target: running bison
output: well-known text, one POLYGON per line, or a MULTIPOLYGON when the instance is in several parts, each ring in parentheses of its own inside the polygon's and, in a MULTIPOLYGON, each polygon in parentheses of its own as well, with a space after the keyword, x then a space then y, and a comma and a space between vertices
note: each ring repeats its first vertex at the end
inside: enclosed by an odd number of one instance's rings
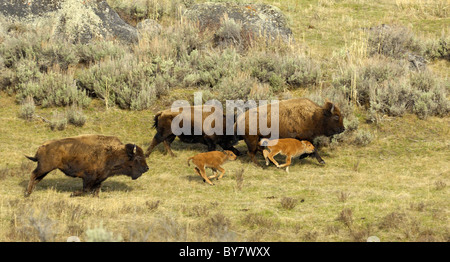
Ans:
POLYGON ((146 157, 149 157, 155 147, 162 142, 167 152, 173 157, 175 156, 170 147, 170 145, 177 136, 182 142, 189 143, 201 143, 207 145, 209 151, 215 151, 217 143, 225 150, 229 150, 239 156, 240 152, 232 146, 237 143, 236 138, 233 133, 234 116, 230 119, 228 125, 231 126, 231 135, 227 134, 226 130, 227 124, 227 118, 223 111, 220 107, 216 107, 209 105, 201 105, 197 106, 189 106, 181 108, 183 110, 173 112, 171 108, 158 112, 154 117, 154 123, 153 127, 158 131, 154 136, 152 141, 145 154, 146 157), (199 118, 193 115, 200 112, 199 118))
MULTIPOLYGON (((248 148, 251 160, 258 165, 255 156, 257 152, 262 150, 258 143, 261 138, 267 138, 273 134, 262 134, 261 129, 261 122, 256 122, 261 117, 267 117, 267 126, 271 126, 274 123, 278 123, 279 138, 295 138, 299 140, 306 140, 312 143, 314 139, 319 136, 331 136, 341 133, 345 130, 343 123, 343 118, 339 108, 330 101, 326 101, 324 105, 320 106, 308 99, 304 98, 296 98, 278 102, 278 114, 276 114, 276 104, 270 104, 265 106, 260 106, 249 110, 239 116, 235 124, 235 129, 239 137, 244 140, 248 148), (274 116, 279 119, 271 119, 273 105, 274 105, 274 116)), ((321 165, 325 163, 316 150, 313 154, 321 165)))
POLYGON ((90 193, 97 197, 101 187, 101 183, 109 177, 116 175, 125 175, 129 176, 134 180, 138 178, 149 169, 145 160, 144 154, 142 149, 134 144, 123 144, 118 138, 113 136, 91 135, 80 136, 48 141, 39 147, 34 157, 25 156, 29 159, 38 163, 36 169, 32 172, 25 196, 29 196, 38 182, 42 180, 51 170, 60 169, 66 176, 83 178, 83 187, 82 191, 76 191, 70 196, 78 196, 90 193))

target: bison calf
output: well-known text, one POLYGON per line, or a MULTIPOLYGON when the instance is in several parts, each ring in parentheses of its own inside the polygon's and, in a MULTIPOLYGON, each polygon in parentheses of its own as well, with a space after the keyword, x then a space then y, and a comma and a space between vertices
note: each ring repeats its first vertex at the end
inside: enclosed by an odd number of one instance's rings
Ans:
POLYGON ((224 152, 216 151, 201 153, 187 159, 188 166, 190 166, 189 162, 192 161, 196 166, 194 169, 195 172, 202 177, 205 181, 211 185, 214 185, 208 178, 214 178, 221 179, 225 173, 225 169, 221 167, 226 161, 231 160, 236 160, 236 155, 232 151, 226 150, 224 152), (213 175, 208 177, 206 176, 206 172, 205 168, 211 168, 213 171, 213 175), (218 171, 222 172, 218 178, 218 174, 217 170, 218 171))
POLYGON ((80 136, 48 141, 39 147, 34 157, 25 156, 29 159, 37 163, 36 169, 32 172, 25 196, 29 196, 38 182, 42 180, 51 170, 60 169, 66 176, 83 178, 83 187, 82 191, 73 192, 71 196, 77 196, 90 193, 97 197, 101 187, 101 183, 109 177, 116 175, 125 175, 129 176, 134 180, 138 178, 149 169, 145 160, 143 151, 140 147, 133 144, 123 144, 117 137, 97 135, 84 135, 80 136))
POLYGON ((314 146, 308 141, 304 140, 300 141, 296 139, 287 138, 285 139, 279 139, 275 140, 263 139, 260 141, 259 145, 268 148, 263 150, 263 154, 266 161, 266 165, 269 165, 269 159, 279 168, 287 167, 285 171, 289 173, 289 167, 291 163, 293 157, 302 156, 300 155, 313 153, 315 150, 314 146), (274 159, 274 155, 281 154, 286 156, 286 163, 281 165, 274 159))

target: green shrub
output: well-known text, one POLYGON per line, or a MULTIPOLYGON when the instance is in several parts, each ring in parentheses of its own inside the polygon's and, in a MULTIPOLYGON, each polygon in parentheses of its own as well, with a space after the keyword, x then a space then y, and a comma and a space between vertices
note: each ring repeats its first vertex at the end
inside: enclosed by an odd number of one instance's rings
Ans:
POLYGON ((256 78, 261 82, 270 84, 274 92, 281 92, 286 86, 299 87, 305 87, 317 84, 320 80, 321 74, 320 67, 316 62, 311 59, 301 55, 295 55, 289 54, 283 55, 276 53, 261 53, 248 54, 242 66, 245 70, 250 72, 252 76, 256 78))
POLYGON ((365 146, 371 143, 373 139, 373 135, 368 131, 364 130, 358 130, 355 134, 355 136, 353 142, 355 144, 359 146, 365 146))
POLYGON ((49 123, 50 129, 53 131, 57 130, 60 131, 64 130, 66 128, 67 124, 67 119, 64 114, 65 113, 61 113, 54 111, 52 114, 52 118, 49 123))
POLYGON ((86 122, 86 116, 83 114, 82 109, 75 104, 66 110, 66 112, 67 122, 75 126, 82 127, 86 122))
POLYGON ((214 36, 214 42, 216 46, 223 47, 228 47, 233 46, 239 49, 243 48, 243 38, 241 37, 242 29, 242 23, 237 22, 233 19, 228 19, 228 18, 223 20, 219 28, 214 36))
POLYGON ((90 99, 85 92, 78 89, 72 75, 59 72, 50 72, 47 74, 42 74, 37 80, 19 84, 16 89, 17 92, 15 100, 20 101, 29 96, 33 97, 37 105, 40 105, 44 107, 61 106, 67 106, 76 103, 83 107, 88 105, 90 103, 90 99))
POLYGON ((254 78, 242 72, 235 75, 231 76, 224 77, 212 90, 217 93, 217 99, 222 102, 226 100, 247 100, 253 85, 257 84, 257 80, 254 78))
POLYGON ((365 64, 358 68, 350 67, 341 75, 334 77, 332 84, 336 93, 339 89, 343 93, 345 98, 367 108, 373 118, 374 114, 378 113, 393 116, 400 116, 406 113, 413 113, 422 118, 432 115, 443 116, 449 113, 450 107, 446 95, 447 90, 444 83, 442 83, 429 71, 409 72, 406 61, 394 61, 381 57, 374 57, 367 60, 365 64))
POLYGON ((437 40, 433 40, 426 42, 425 55, 428 57, 432 59, 446 59, 444 60, 450 61, 450 35, 446 34, 437 40))
POLYGON ((172 63, 170 61, 156 60, 150 63, 139 61, 131 56, 125 56, 120 58, 110 59, 97 63, 77 76, 77 86, 81 89, 87 90, 90 96, 97 97, 104 100, 106 106, 118 105, 121 108, 126 109, 141 110, 147 108, 161 95, 165 94, 171 86, 172 63))
POLYGON ((21 109, 20 107, 19 117, 29 121, 33 119, 35 112, 35 105, 34 101, 32 97, 26 97, 22 102, 21 109))
POLYGON ((422 54, 423 50, 423 46, 417 38, 412 31, 407 28, 398 26, 392 26, 382 25, 370 29, 368 42, 369 52, 370 55, 379 54, 389 57, 392 57, 398 59, 405 58, 409 51, 417 54, 422 54))

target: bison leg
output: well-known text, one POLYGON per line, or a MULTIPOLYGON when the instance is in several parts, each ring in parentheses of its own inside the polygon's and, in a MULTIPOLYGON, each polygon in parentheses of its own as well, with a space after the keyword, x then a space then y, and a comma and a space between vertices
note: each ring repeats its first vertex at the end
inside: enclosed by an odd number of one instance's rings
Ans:
POLYGON ((146 158, 149 157, 149 156, 155 147, 164 140, 160 134, 158 133, 156 133, 154 137, 150 146, 148 147, 146 152, 145 155, 146 158))
POLYGON ((280 150, 276 151, 276 150, 272 151, 268 154, 268 157, 271 161, 272 162, 278 167, 280 167, 279 163, 274 159, 274 155, 275 157, 278 153, 279 155, 280 150))
POLYGON ((206 175, 206 171, 204 167, 199 167, 198 170, 201 176, 204 180, 206 182, 211 185, 214 185, 209 179, 206 175))
POLYGON ((258 150, 258 147, 257 142, 258 144, 258 139, 256 136, 256 139, 244 139, 245 143, 247 144, 248 150, 248 154, 250 158, 253 162, 255 165, 260 166, 258 162, 257 163, 256 154, 258 150))
POLYGON ((269 158, 268 160, 269 151, 267 150, 263 150, 263 155, 265 159, 266 163, 266 166, 270 165, 269 164, 269 158))
POLYGON ((98 196, 103 180, 98 180, 90 179, 91 176, 87 174, 83 177, 83 189, 80 191, 76 191, 71 194, 71 197, 82 196, 87 194, 92 193, 93 196, 98 196))
POLYGON ((312 153, 317 160, 320 164, 325 164, 325 162, 320 156, 317 150, 318 149, 314 149, 314 152, 312 153))
POLYGON ((289 167, 291 163, 292 159, 292 156, 286 156, 286 163, 278 166, 280 168, 286 167, 287 165, 286 172, 289 173, 289 167))
MULTIPOLYGON (((163 143, 166 150, 166 152, 167 152, 172 156, 170 157, 174 157, 176 156, 172 151, 170 146, 171 142, 171 141, 169 142, 168 140, 164 140, 163 143)), ((172 140, 173 142, 173 139, 172 140)))
POLYGON ((222 178, 225 173, 225 169, 220 167, 216 168, 220 171, 221 171, 221 175, 217 178, 218 180, 222 178))
POLYGON ((52 171, 52 170, 46 172, 42 172, 40 167, 38 166, 32 173, 28 185, 27 189, 25 193, 25 196, 29 196, 31 194, 35 187, 37 183, 39 183, 48 173, 52 171))
POLYGON ((211 168, 213 172, 213 175, 207 177, 211 179, 213 178, 215 178, 219 175, 216 174, 218 173, 217 169, 213 168, 211 168))

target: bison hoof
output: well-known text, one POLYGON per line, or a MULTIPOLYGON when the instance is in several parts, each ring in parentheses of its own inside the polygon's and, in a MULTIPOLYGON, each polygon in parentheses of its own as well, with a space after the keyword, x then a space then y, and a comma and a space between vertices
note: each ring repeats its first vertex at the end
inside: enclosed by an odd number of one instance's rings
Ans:
POLYGON ((325 165, 325 161, 323 160, 322 160, 318 162, 322 165, 325 165))

